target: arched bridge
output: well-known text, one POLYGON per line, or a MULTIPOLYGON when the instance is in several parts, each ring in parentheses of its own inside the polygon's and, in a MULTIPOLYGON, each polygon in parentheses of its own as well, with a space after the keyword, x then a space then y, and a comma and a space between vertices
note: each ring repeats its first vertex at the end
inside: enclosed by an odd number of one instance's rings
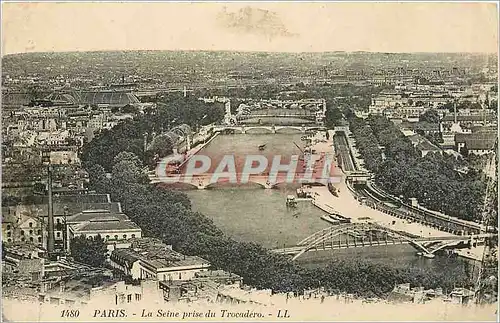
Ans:
MULTIPOLYGON (((275 181, 270 181, 269 176, 263 175, 251 175, 246 183, 242 183, 239 177, 235 183, 230 183, 227 177, 217 175, 217 173, 206 173, 208 174, 194 175, 189 178, 183 178, 181 174, 179 174, 180 177, 177 182, 198 189, 208 189, 217 187, 221 185, 225 185, 230 184, 235 185, 256 184, 265 189, 272 189, 281 184, 287 183, 287 179, 278 177, 275 181), (221 178, 221 180, 214 180, 214 174, 216 178, 221 178)), ((161 177, 157 176, 157 174, 152 173, 148 175, 151 184, 173 184, 172 182, 168 182, 161 177)), ((175 176, 173 173, 171 176, 175 176)))
POLYGON ((299 131, 303 133, 313 130, 325 130, 326 128, 322 126, 267 126, 263 125, 249 126, 241 126, 233 125, 235 126, 227 125, 220 125, 213 128, 214 131, 219 132, 227 130, 231 130, 245 134, 247 131, 255 129, 262 130, 266 130, 272 133, 276 133, 284 129, 291 129, 299 131))
POLYGON ((414 237, 402 232, 396 231, 374 223, 348 223, 346 224, 336 225, 319 231, 300 241, 296 246, 274 249, 273 252, 292 255, 294 261, 307 252, 319 250, 340 249, 368 246, 395 244, 410 244, 424 255, 432 255, 436 252, 443 249, 455 246, 461 243, 476 242, 481 239, 496 236, 496 234, 487 234, 456 236, 430 237, 414 237))
POLYGON ((308 121, 315 121, 317 117, 316 118, 316 114, 312 113, 296 113, 286 112, 273 114, 261 112, 262 113, 254 112, 253 113, 247 114, 240 114, 236 115, 236 117, 238 121, 242 121, 250 119, 269 118, 291 118, 302 119, 308 121))

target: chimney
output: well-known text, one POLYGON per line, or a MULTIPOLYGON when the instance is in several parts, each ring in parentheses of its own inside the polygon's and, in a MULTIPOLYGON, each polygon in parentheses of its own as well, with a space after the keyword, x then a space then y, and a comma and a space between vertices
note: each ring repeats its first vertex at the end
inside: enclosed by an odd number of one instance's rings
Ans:
POLYGON ((68 206, 64 206, 64 216, 63 231, 63 248, 66 253, 69 249, 68 243, 68 239, 67 234, 68 236, 67 221, 67 217, 69 212, 68 210, 68 206))
POLYGON ((50 164, 47 169, 48 171, 48 239, 47 250, 50 258, 51 254, 53 254, 54 250, 55 239, 54 236, 54 225, 53 212, 52 189, 52 167, 50 164))
POLYGON ((457 113, 456 100, 454 103, 454 122, 456 125, 457 121, 457 113))

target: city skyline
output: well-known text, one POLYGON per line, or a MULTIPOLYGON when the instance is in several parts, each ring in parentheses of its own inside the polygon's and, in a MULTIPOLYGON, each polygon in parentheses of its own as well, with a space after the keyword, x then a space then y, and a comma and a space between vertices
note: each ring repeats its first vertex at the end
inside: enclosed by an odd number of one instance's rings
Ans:
POLYGON ((31 52, 100 51, 123 50, 201 50, 224 51, 317 52, 341 51, 392 52, 433 52, 498 53, 498 11, 495 3, 481 3, 224 3, 140 3, 3 3, 2 27, 2 55, 31 52))

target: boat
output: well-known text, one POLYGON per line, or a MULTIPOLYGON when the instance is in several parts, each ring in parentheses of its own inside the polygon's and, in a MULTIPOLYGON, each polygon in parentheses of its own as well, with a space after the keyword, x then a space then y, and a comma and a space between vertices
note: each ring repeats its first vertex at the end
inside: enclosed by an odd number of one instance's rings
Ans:
POLYGON ((324 216, 319 217, 323 220, 330 223, 331 224, 337 225, 341 223, 337 220, 333 218, 328 215, 322 215, 324 216))
POLYGON ((288 195, 286 201, 286 206, 289 207, 296 207, 297 202, 295 196, 291 195, 288 195))

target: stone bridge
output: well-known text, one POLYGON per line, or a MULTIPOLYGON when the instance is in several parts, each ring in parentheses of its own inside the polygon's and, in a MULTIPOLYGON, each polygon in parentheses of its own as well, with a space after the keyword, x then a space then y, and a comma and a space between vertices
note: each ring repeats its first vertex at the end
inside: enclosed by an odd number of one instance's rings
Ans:
POLYGON ((249 119, 266 118, 292 118, 301 119, 309 121, 314 121, 317 119, 316 114, 287 113, 272 114, 262 113, 258 113, 254 112, 250 114, 241 114, 236 116, 237 120, 241 121, 249 119))
MULTIPOLYGON (((278 177, 275 181, 271 180, 268 175, 250 175, 249 179, 244 184, 239 177, 236 182, 231 183, 228 179, 226 174, 209 174, 197 175, 188 178, 184 178, 181 174, 177 174, 181 177, 175 183, 167 178, 160 177, 155 174, 150 174, 149 179, 152 184, 164 184, 168 185, 177 184, 184 185, 199 189, 208 189, 217 187, 223 185, 239 185, 256 184, 263 188, 268 189, 274 188, 278 185, 289 182, 283 176, 282 178, 278 177), (214 178, 221 178, 218 180, 214 180, 214 178)), ((171 176, 176 176, 176 174, 172 174, 171 176)))
POLYGON ((256 129, 261 130, 265 130, 271 133, 277 133, 281 130, 285 129, 289 129, 296 130, 303 133, 314 130, 323 130, 327 129, 323 126, 268 126, 264 125, 246 126, 242 126, 234 125, 236 126, 224 125, 219 126, 215 126, 213 130, 217 132, 221 132, 226 130, 230 130, 244 134, 251 130, 256 129))

